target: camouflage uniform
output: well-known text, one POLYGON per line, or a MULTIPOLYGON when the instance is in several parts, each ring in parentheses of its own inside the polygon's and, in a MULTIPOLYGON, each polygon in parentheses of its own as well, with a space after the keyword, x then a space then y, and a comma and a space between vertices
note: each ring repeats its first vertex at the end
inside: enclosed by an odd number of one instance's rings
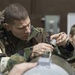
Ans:
MULTIPOLYGON (((44 31, 45 30, 41 28, 37 28, 31 27, 31 32, 32 30, 31 34, 27 40, 28 41, 24 41, 19 39, 14 36, 13 35, 12 33, 7 31, 4 29, 2 23, 0 26, 0 48, 2 52, 1 54, 0 52, 1 56, 0 59, 4 58, 2 57, 11 57, 9 59, 7 58, 8 60, 5 70, 9 70, 7 71, 11 70, 12 67, 16 64, 21 63, 26 61, 27 62, 31 61, 32 59, 36 57, 36 56, 32 58, 30 57, 32 52, 33 46, 37 44, 42 42, 50 44, 49 35, 48 33, 44 31)), ((69 46, 70 44, 67 44, 66 48, 61 47, 57 47, 55 48, 58 49, 54 51, 54 53, 60 55, 58 52, 62 53, 61 54, 62 57, 65 53, 66 58, 69 57, 71 57, 73 52, 73 48, 71 44, 71 47, 70 45, 71 49, 70 51, 69 46), (59 48, 59 51, 56 51, 58 50, 59 48)), ((1 18, 3 15, 0 16, 1 18)), ((2 12, 4 12, 3 10, 2 12)))

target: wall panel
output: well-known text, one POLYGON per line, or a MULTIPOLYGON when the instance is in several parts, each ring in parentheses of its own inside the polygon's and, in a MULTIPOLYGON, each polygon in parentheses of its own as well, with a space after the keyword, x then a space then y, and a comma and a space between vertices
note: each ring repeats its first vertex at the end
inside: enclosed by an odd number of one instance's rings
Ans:
POLYGON ((60 27, 61 31, 65 31, 66 33, 67 29, 66 31, 67 25, 67 14, 70 12, 75 12, 75 0, 0 0, 0 10, 3 10, 8 4, 13 3, 20 3, 25 6, 29 14, 33 25, 36 26, 44 27, 44 22, 41 21, 41 19, 46 15, 50 15, 48 14, 53 15, 60 15, 60 27))

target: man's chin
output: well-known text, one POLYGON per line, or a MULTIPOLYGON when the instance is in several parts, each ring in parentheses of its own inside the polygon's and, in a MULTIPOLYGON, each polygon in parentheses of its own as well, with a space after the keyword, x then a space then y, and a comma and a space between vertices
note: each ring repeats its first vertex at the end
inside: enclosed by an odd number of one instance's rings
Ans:
POLYGON ((23 41, 27 40, 27 38, 23 38, 20 40, 25 40, 23 41))
POLYGON ((24 37, 26 38, 22 38, 21 40, 25 40, 24 41, 28 39, 28 37, 24 37))

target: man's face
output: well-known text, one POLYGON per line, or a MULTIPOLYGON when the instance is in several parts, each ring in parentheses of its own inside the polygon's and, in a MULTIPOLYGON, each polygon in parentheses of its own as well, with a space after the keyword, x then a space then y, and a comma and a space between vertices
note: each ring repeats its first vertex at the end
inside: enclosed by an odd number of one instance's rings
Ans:
POLYGON ((75 35, 71 36, 70 35, 70 40, 74 47, 75 47, 75 35))
POLYGON ((17 21, 17 20, 14 21, 14 25, 9 25, 10 27, 10 31, 11 31, 13 35, 22 40, 27 40, 27 39, 29 36, 31 32, 31 27, 30 29, 31 24, 30 26, 30 20, 28 16, 26 20, 17 21))

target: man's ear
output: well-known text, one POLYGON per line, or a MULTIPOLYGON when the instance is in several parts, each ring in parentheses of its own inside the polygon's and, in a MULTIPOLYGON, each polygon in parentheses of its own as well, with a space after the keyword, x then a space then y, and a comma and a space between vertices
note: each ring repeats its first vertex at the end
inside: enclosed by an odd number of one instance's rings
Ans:
POLYGON ((5 23, 4 24, 4 28, 8 31, 12 30, 11 29, 11 26, 9 24, 5 23))

